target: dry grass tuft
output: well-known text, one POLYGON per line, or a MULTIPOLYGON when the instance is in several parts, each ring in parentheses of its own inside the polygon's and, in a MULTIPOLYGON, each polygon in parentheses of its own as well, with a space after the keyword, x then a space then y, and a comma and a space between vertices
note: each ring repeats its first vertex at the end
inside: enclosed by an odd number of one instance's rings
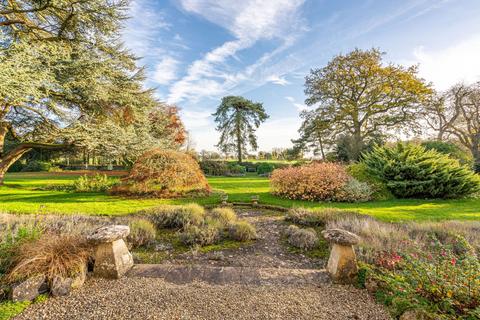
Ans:
POLYGON ((14 258, 13 267, 5 277, 5 281, 11 283, 37 275, 44 274, 50 282, 55 276, 69 277, 86 265, 88 259, 91 253, 86 241, 84 237, 69 235, 44 234, 40 239, 22 244, 18 249, 14 258))

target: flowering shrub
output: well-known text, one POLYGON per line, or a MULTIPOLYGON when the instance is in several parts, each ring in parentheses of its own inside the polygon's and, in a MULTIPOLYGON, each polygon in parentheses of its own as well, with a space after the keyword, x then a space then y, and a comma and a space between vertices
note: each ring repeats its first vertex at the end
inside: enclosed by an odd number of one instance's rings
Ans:
POLYGON ((350 179, 343 166, 335 163, 313 163, 308 165, 274 170, 271 177, 271 186, 274 194, 284 198, 301 200, 316 201, 336 201, 345 196, 344 187, 350 179))
MULTIPOLYGON (((375 265, 375 273, 371 276, 380 283, 380 290, 378 296, 394 310, 394 314, 399 315, 404 311, 412 308, 424 310, 427 315, 433 319, 477 319, 480 314, 480 262, 473 250, 469 250, 463 254, 456 254, 453 247, 441 244, 437 239, 433 238, 427 250, 414 250, 406 253, 384 252, 379 255, 375 265)), ((464 246, 464 241, 459 237, 460 246, 464 246)))
POLYGON ((123 184, 113 189, 112 193, 123 193, 137 195, 146 195, 169 196, 182 195, 192 192, 210 192, 210 187, 197 162, 188 154, 181 152, 169 150, 153 149, 143 154, 135 163, 128 176, 123 180, 123 184))

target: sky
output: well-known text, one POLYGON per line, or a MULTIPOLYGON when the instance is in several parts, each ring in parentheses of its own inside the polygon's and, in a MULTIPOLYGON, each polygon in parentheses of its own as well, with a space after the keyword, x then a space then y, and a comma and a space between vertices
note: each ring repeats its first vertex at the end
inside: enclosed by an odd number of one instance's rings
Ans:
POLYGON ((240 95, 256 102, 262 102, 270 118, 257 129, 259 150, 290 147, 291 140, 297 137, 300 124, 299 112, 305 109, 304 79, 311 69, 324 67, 335 55, 348 52, 355 48, 378 48, 385 52, 384 61, 408 66, 418 63, 420 75, 438 90, 444 90, 459 80, 468 83, 480 80, 480 0, 215 0, 133 0, 123 32, 124 44, 140 58, 139 64, 145 66, 148 77, 147 86, 156 88, 156 95, 160 100, 181 107, 181 116, 197 150, 214 150, 219 138, 212 115, 224 95, 240 95))

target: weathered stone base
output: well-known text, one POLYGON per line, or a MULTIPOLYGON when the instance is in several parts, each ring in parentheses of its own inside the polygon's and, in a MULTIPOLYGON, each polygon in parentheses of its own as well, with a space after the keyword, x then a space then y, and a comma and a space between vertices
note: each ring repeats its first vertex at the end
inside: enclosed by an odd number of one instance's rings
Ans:
POLYGON ((358 271, 356 257, 353 246, 347 246, 336 244, 334 244, 330 254, 329 260, 327 266, 327 270, 332 278, 334 282, 341 283, 354 283, 358 271))
POLYGON ((109 243, 102 243, 97 246, 95 254, 94 276, 105 278, 117 279, 123 276, 133 265, 133 258, 122 238, 109 243))
POLYGON ((31 301, 35 299, 39 295, 48 292, 48 287, 46 282, 46 278, 44 275, 40 275, 28 279, 24 281, 13 286, 10 293, 10 299, 15 302, 22 301, 31 301))

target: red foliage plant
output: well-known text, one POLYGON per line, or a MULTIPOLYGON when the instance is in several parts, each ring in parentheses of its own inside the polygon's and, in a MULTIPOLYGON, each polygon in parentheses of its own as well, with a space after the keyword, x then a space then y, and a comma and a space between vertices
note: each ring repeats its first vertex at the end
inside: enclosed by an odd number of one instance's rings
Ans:
POLYGON ((112 189, 112 193, 116 193, 134 195, 149 195, 167 197, 180 196, 192 193, 207 193, 211 191, 207 181, 198 164, 189 154, 182 152, 170 150, 157 149, 148 151, 138 158, 127 177, 122 180, 122 184, 112 189))
POLYGON ((299 167, 292 167, 274 170, 271 176, 271 186, 274 194, 284 198, 301 200, 316 201, 340 201, 344 196, 343 186, 352 178, 347 174, 344 166, 334 163, 314 163, 299 167))

